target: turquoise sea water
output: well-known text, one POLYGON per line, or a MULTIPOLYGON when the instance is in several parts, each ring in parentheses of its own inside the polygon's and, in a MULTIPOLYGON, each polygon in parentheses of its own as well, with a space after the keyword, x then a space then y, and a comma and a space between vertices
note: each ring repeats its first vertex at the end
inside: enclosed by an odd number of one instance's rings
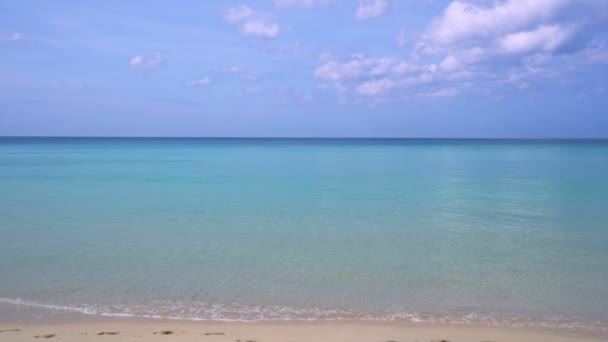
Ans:
POLYGON ((167 317, 190 319, 355 319, 472 322, 513 325, 581 326, 608 331, 608 141, 372 140, 196 139, 50 139, 0 138, 0 302, 95 314, 167 317))

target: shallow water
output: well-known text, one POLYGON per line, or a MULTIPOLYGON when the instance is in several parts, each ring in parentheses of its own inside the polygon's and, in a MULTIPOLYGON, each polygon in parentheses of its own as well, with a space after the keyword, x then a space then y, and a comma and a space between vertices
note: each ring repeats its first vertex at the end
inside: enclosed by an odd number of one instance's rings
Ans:
POLYGON ((580 325, 608 328, 608 141, 365 140, 199 139, 34 139, 0 138, 0 302, 90 313, 202 319, 363 319, 471 322, 580 325))

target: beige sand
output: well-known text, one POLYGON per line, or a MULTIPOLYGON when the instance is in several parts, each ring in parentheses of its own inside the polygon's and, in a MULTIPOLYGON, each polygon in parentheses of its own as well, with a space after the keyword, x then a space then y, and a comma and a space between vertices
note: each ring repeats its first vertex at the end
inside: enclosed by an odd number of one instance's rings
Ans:
POLYGON ((394 324, 336 323, 233 323, 211 322, 173 322, 169 321, 143 322, 121 321, 117 322, 106 322, 36 325, 0 324, 0 341, 12 342, 21 341, 76 341, 80 342, 93 341, 116 342, 127 341, 131 342, 140 341, 192 342, 196 341, 223 342, 342 342, 384 342, 393 341, 404 342, 411 341, 428 342, 432 341, 475 342, 489 341, 502 342, 512 341, 517 342, 546 341, 556 342, 577 341, 608 341, 607 339, 599 339, 559 335, 549 332, 503 328, 496 328, 461 326, 405 325, 394 324))

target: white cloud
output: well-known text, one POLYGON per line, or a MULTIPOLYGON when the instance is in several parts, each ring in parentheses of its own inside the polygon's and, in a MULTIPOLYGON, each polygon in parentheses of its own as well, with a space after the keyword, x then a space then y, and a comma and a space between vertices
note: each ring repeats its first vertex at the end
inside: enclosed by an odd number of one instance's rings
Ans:
POLYGON ((227 73, 240 73, 244 71, 242 68, 235 66, 232 66, 225 68, 223 71, 227 73))
POLYGON ((473 47, 481 47, 489 52, 485 57, 493 57, 500 55, 535 53, 540 51, 562 53, 574 47, 579 39, 588 39, 594 35, 599 27, 604 26, 607 18, 608 0, 499 0, 493 1, 471 0, 457 0, 449 3, 443 13, 431 21, 424 33, 420 35, 414 53, 415 57, 448 53, 473 47))
POLYGON ((225 68, 222 70, 224 73, 228 73, 235 74, 239 75, 242 79, 250 81, 257 81, 261 80, 261 76, 258 72, 249 70, 236 66, 232 66, 225 68))
POLYGON ((246 35, 265 37, 271 38, 275 37, 279 34, 280 28, 278 24, 274 22, 263 20, 247 20, 242 24, 241 28, 241 32, 246 35))
POLYGON ((366 57, 361 55, 354 55, 349 60, 341 61, 333 59, 324 63, 314 71, 314 77, 324 82, 334 82, 337 95, 346 95, 350 93, 374 97, 374 101, 379 100, 378 96, 382 96, 390 91, 420 84, 426 84, 435 80, 438 68, 435 64, 423 65, 418 65, 403 59, 366 57))
POLYGON ((334 0, 274 0, 275 7, 284 8, 290 7, 299 8, 306 8, 324 6, 331 4, 334 0))
POLYGON ((357 9, 355 14, 355 18, 360 19, 370 19, 378 17, 384 14, 388 8, 388 0, 360 0, 359 5, 357 9))
POLYGON ((341 83, 336 81, 335 86, 336 93, 340 95, 344 94, 348 91, 348 87, 345 86, 341 83))
POLYGON ((244 35, 268 38, 274 38, 278 36, 281 30, 280 26, 272 15, 264 12, 254 10, 248 6, 242 5, 236 6, 226 10, 223 17, 226 22, 239 26, 240 32, 244 35))
POLYGON ((362 95, 373 96, 383 94, 387 91, 395 87, 397 83, 391 79, 384 78, 382 79, 376 80, 363 82, 356 87, 356 92, 362 95))
MULTIPOLYGON (((418 37, 412 36, 413 53, 407 58, 352 56, 344 60, 334 55, 326 55, 314 72, 314 77, 325 84, 333 83, 340 101, 388 101, 398 99, 454 97, 465 91, 473 91, 473 86, 477 84, 492 93, 503 91, 503 87, 526 89, 539 89, 536 85, 549 80, 556 81, 569 71, 563 65, 570 65, 571 70, 583 70, 585 63, 608 63, 608 44, 599 39, 608 29, 608 0, 455 0, 449 2, 444 11, 439 14, 418 37)), ((411 44, 406 41, 406 31, 402 28, 395 37, 397 47, 404 47, 411 44)), ((371 13, 376 1, 360 1, 360 9, 367 6, 371 13)), ((375 16, 360 14, 361 19, 375 16)))
POLYGON ((497 3, 490 7, 479 6, 471 2, 461 1, 454 1, 450 3, 442 15, 433 21, 427 33, 427 38, 433 42, 445 45, 451 45, 470 41, 476 38, 493 38, 499 35, 525 29, 531 25, 543 21, 552 17, 567 4, 567 0, 510 0, 497 3))
POLYGON ((242 5, 237 5, 237 6, 229 8, 225 11, 224 16, 224 20, 230 23, 237 23, 251 17, 256 13, 248 6, 242 5))
MULTIPOLYGON (((362 95, 376 102, 380 100, 389 101, 383 96, 401 91, 406 88, 424 84, 431 84, 438 78, 439 69, 435 64, 423 65, 417 65, 406 60, 390 58, 375 58, 356 55, 349 60, 341 62, 336 60, 331 60, 318 67, 313 73, 316 78, 324 82, 333 82, 337 94, 342 96, 343 101, 349 94, 356 95, 362 95)), ((327 84, 322 87, 327 89, 327 84)))
POLYGON ((459 50, 455 51, 447 55, 441 62, 438 66, 443 70, 450 71, 454 71, 468 66, 477 62, 484 58, 487 54, 486 50, 480 47, 472 47, 474 48, 459 50))
POLYGON ((319 79, 329 81, 337 81, 361 78, 370 77, 376 77, 390 74, 395 75, 407 73, 416 71, 418 67, 410 63, 391 58, 367 58, 360 56, 355 56, 353 60, 346 62, 339 62, 335 60, 329 61, 323 65, 318 67, 314 72, 314 76, 319 79))
POLYGON ((573 28, 567 28, 556 25, 542 25, 534 30, 509 34, 500 39, 500 46, 502 50, 508 53, 525 53, 540 50, 548 52, 554 51, 560 47, 572 37, 574 32, 573 28))
POLYGON ((444 70, 451 71, 456 70, 462 67, 462 64, 456 56, 452 55, 449 55, 443 59, 439 65, 440 68, 444 70))
POLYGON ((314 72, 314 76, 322 80, 335 81, 339 81, 343 79, 349 79, 356 78, 361 76, 363 72, 359 61, 355 61, 347 63, 341 63, 332 60, 325 64, 317 68, 314 72))
POLYGON ((452 88, 448 88, 446 89, 442 89, 434 91, 428 92, 419 93, 416 95, 417 97, 428 98, 452 97, 459 94, 459 90, 452 88))
POLYGON ((133 69, 144 70, 150 70, 158 68, 163 65, 164 61, 163 60, 158 53, 151 57, 146 57, 143 55, 137 55, 131 58, 129 62, 129 66, 133 69))
POLYGON ((417 71, 421 68, 419 66, 409 62, 404 61, 400 61, 395 64, 394 65, 390 70, 393 74, 399 75, 401 74, 412 73, 417 71))
POLYGON ((495 81, 508 79, 512 75, 537 79, 555 77, 556 73, 548 69, 555 56, 567 57, 584 50, 585 41, 590 39, 606 28, 608 0, 492 0, 456 0, 450 2, 442 13, 432 21, 418 39, 411 57, 417 61, 427 58, 440 59, 439 67, 445 80, 453 82, 467 78, 471 83, 480 78, 495 81))
POLYGON ((207 86, 211 84, 212 82, 213 81, 209 78, 207 77, 201 79, 189 81, 184 85, 192 87, 201 86, 207 86))

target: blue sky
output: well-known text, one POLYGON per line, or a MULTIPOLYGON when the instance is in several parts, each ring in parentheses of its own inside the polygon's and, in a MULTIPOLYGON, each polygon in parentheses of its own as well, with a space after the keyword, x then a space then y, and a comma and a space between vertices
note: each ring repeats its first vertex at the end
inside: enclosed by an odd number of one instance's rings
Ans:
POLYGON ((608 137, 608 0, 470 0, 454 1, 428 0, 281 0, 228 2, 224 1, 6 1, 0 2, 0 135, 141 136, 294 136, 419 137, 608 137))

